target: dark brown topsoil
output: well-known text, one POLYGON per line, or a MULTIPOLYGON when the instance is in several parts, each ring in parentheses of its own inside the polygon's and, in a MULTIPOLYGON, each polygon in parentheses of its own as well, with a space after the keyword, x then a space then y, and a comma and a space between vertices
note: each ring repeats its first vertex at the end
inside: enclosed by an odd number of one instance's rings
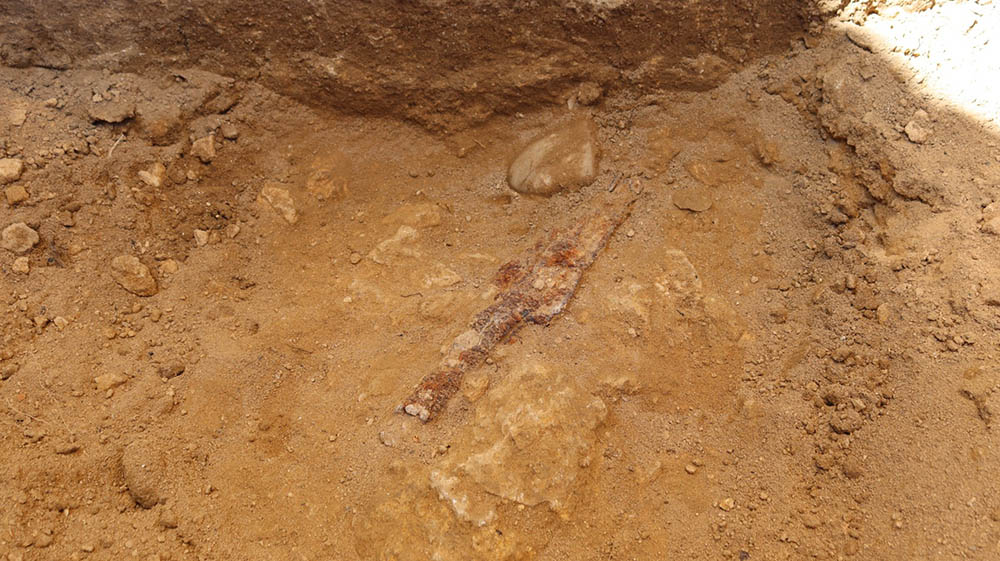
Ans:
POLYGON ((787 49, 791 40, 802 35, 817 10, 812 2, 789 0, 692 1, 602 0, 534 2, 466 0, 454 1, 254 1, 53 0, 42 2, 16 0, 0 3, 0 64, 16 67, 37 66, 60 69, 83 67, 128 71, 197 66, 220 74, 257 81, 310 105, 364 114, 406 117, 438 130, 450 130, 481 122, 495 113, 507 114, 570 99, 581 83, 591 83, 603 89, 654 92, 673 89, 708 89, 742 64, 758 56, 787 49))

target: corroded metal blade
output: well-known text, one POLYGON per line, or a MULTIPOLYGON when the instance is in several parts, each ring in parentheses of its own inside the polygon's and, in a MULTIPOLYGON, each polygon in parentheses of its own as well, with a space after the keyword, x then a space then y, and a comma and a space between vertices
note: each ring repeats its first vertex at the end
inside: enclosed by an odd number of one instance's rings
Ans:
POLYGON ((402 404, 401 410, 426 422, 439 413, 458 390, 465 374, 483 363, 494 347, 525 323, 546 324, 563 311, 578 286, 584 271, 593 263, 616 229, 628 216, 635 197, 623 203, 609 204, 570 227, 553 232, 548 239, 537 243, 529 260, 508 262, 500 268, 496 279, 500 290, 494 303, 477 314, 468 329, 455 338, 438 369, 423 378, 412 393, 402 404))

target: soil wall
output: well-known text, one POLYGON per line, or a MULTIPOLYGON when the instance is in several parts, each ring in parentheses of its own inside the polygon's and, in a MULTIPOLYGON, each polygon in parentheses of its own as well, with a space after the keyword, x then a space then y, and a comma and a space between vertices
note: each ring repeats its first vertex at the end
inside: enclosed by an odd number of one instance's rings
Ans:
POLYGON ((259 80, 277 91, 314 105, 357 113, 401 116, 442 131, 480 122, 494 113, 509 113, 578 96, 581 103, 592 102, 601 92, 626 86, 644 93, 665 89, 704 89, 712 87, 749 58, 783 49, 804 29, 815 8, 811 2, 788 0, 693 1, 565 0, 534 2, 466 0, 362 1, 293 0, 282 2, 213 0, 16 0, 0 3, 0 64, 8 66, 89 67, 119 71, 196 67, 236 77, 259 80))

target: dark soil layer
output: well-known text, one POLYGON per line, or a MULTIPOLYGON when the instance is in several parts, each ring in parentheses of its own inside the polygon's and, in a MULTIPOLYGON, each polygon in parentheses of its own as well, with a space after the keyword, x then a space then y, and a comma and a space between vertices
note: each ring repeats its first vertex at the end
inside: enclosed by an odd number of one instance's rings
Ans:
POLYGON ((259 79, 265 85, 308 104, 359 113, 401 116, 441 130, 479 122, 496 113, 511 113, 570 98, 580 83, 612 90, 626 87, 648 92, 664 89, 705 89, 716 85, 747 59, 782 50, 805 28, 813 4, 791 0, 690 1, 566 0, 544 3, 503 1, 309 1, 267 2, 222 0, 166 2, 147 0, 22 1, 0 2, 0 64, 17 67, 40 66, 53 68, 86 67, 126 71, 193 66, 234 77, 259 79))

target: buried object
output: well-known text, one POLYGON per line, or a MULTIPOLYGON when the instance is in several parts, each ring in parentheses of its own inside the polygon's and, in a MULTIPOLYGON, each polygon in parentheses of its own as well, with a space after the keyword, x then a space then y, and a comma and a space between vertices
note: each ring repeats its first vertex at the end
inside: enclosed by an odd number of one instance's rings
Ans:
POLYGON ((533 258, 522 262, 512 261, 500 267, 496 281, 500 290, 494 303, 477 314, 466 331, 457 336, 450 346, 439 368, 422 379, 412 393, 400 406, 400 410, 425 422, 440 412, 459 388, 465 373, 480 365, 494 347, 526 322, 546 324, 563 310, 580 282, 583 272, 593 263, 616 229, 628 216, 636 197, 631 197, 623 204, 610 204, 568 228, 552 233, 548 240, 536 244, 533 258))

